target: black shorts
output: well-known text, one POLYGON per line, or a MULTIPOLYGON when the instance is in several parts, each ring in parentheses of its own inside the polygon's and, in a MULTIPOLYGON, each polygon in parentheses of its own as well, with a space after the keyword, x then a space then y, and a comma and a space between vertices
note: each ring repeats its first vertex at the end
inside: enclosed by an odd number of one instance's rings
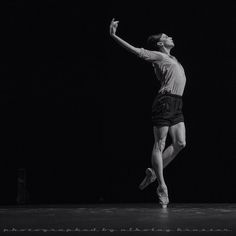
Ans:
POLYGON ((184 117, 182 111, 183 104, 182 97, 183 96, 172 94, 169 92, 164 92, 166 93, 158 94, 156 97, 152 105, 152 121, 153 125, 158 127, 167 126, 172 126, 180 122, 184 122, 184 117))

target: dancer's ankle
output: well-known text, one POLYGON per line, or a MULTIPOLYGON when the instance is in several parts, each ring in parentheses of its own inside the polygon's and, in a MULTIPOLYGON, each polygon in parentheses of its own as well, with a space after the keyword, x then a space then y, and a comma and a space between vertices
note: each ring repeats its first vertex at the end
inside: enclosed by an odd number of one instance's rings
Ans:
POLYGON ((159 184, 159 187, 158 188, 162 190, 167 190, 167 188, 166 184, 159 184))

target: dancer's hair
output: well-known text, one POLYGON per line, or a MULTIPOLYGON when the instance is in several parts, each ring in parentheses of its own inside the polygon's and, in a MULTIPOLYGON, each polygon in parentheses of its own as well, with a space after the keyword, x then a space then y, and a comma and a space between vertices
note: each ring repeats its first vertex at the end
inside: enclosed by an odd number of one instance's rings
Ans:
POLYGON ((159 33, 159 34, 152 35, 148 37, 147 42, 148 49, 153 50, 157 50, 158 52, 160 48, 159 47, 157 44, 157 42, 159 42, 161 37, 163 33, 159 33))

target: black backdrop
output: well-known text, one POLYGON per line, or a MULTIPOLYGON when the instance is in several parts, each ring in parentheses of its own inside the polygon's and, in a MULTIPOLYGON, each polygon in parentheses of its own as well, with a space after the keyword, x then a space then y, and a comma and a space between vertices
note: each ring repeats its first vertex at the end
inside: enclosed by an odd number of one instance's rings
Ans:
POLYGON ((8 1, 1 8, 1 62, 0 67, 1 145, 1 185, 0 204, 15 204, 17 191, 17 170, 25 167, 29 197, 29 203, 83 203, 118 202, 145 202, 156 201, 155 184, 142 192, 137 187, 143 178, 146 167, 150 166, 150 158, 154 139, 150 115, 151 104, 158 88, 152 68, 149 64, 128 53, 111 39, 108 32, 110 20, 114 17, 119 20, 118 35, 137 47, 145 47, 146 38, 153 33, 164 32, 173 37, 176 45, 172 52, 184 66, 187 77, 187 83, 184 95, 184 109, 187 133, 187 146, 167 168, 165 174, 171 202, 235 202, 236 193, 235 188, 235 150, 236 138, 234 124, 235 81, 234 26, 236 22, 231 12, 233 6, 216 4, 184 3, 166 4, 160 1, 152 1, 147 4, 114 2, 104 3, 87 2, 87 4, 55 0, 44 2, 8 1))

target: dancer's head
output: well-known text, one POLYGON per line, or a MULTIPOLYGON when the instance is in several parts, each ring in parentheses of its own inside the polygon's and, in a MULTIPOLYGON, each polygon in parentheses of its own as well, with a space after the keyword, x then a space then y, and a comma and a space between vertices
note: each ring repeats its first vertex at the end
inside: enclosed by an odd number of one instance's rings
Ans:
POLYGON ((153 50, 162 51, 162 48, 172 49, 175 46, 173 40, 171 39, 173 38, 168 36, 164 33, 159 33, 161 34, 153 35, 149 36, 147 40, 147 43, 150 50, 153 50))

